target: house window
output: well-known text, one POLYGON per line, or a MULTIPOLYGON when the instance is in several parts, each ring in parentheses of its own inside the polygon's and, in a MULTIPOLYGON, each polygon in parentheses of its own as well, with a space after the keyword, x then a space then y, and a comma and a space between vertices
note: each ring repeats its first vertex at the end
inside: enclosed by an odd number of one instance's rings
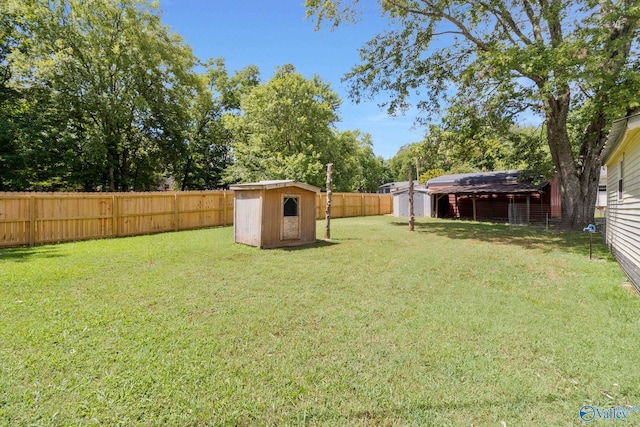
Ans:
POLYGON ((620 161, 620 167, 618 185, 618 200, 622 200, 623 198, 623 189, 624 169, 624 159, 620 161))
POLYGON ((284 200, 284 216, 287 217, 292 217, 298 216, 298 206, 299 198, 297 197, 285 197, 284 200))

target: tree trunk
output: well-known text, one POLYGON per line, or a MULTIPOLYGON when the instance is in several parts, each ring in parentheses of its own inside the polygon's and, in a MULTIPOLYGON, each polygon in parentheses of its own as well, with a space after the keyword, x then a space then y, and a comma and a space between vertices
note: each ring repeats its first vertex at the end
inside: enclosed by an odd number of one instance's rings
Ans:
POLYGON ((331 211, 332 193, 332 168, 333 164, 330 162, 327 166, 326 189, 326 193, 327 197, 326 201, 325 218, 325 232, 324 239, 329 241, 331 237, 330 224, 331 211))
POLYGON ((409 230, 414 231, 415 218, 414 213, 414 189, 413 180, 412 165, 408 165, 409 185, 409 189, 408 193, 409 201, 409 230))
POLYGON ((192 156, 188 156, 184 171, 181 187, 181 191, 186 191, 188 184, 189 174, 192 162, 193 161, 192 156))
POLYGON ((580 159, 576 164, 566 126, 569 107, 569 96, 568 92, 558 99, 551 98, 547 101, 546 128, 548 141, 552 158, 556 167, 559 179, 562 210, 560 228, 573 229, 583 227, 594 220, 594 216, 600 170, 599 164, 595 159, 599 154, 598 146, 600 142, 585 140, 582 145, 580 159))

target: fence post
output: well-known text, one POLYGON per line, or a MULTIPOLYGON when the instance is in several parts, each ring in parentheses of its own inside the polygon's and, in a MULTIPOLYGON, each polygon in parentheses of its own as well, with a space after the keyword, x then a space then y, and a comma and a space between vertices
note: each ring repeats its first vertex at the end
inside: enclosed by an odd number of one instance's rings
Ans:
POLYGON ((29 198, 29 245, 34 246, 36 241, 35 237, 36 229, 36 213, 35 196, 31 195, 29 198))
POLYGON ((343 206, 343 217, 347 217, 347 206, 346 197, 346 193, 344 193, 342 194, 343 206))
POLYGON ((114 194, 112 197, 112 216, 113 214, 112 230, 113 236, 116 237, 119 235, 118 224, 118 197, 114 194))
POLYGON ((226 222, 227 216, 227 190, 223 190, 223 212, 222 225, 225 226, 227 225, 227 220, 226 222))
POLYGON ((179 231, 179 220, 180 216, 179 215, 178 194, 177 192, 174 192, 174 229, 175 231, 179 231))

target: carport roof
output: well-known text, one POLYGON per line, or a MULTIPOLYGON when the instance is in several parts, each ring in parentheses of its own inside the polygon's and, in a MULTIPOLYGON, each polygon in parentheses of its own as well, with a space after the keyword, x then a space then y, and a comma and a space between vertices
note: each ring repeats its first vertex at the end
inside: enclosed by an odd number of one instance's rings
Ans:
POLYGON ((547 184, 537 185, 526 183, 487 183, 489 184, 466 185, 459 185, 430 188, 428 189, 428 193, 433 194, 513 194, 532 193, 534 192, 541 193, 547 184))
POLYGON ((496 184, 515 183, 523 180, 523 171, 519 170, 509 170, 505 171, 479 172, 474 173, 456 174, 443 175, 435 178, 430 179, 427 183, 427 187, 438 186, 451 186, 455 185, 460 186, 467 186, 485 184, 496 184))

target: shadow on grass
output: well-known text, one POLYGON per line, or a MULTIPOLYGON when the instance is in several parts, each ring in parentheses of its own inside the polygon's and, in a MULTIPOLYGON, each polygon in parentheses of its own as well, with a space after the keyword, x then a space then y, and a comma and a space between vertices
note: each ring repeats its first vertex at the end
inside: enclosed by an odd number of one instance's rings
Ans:
POLYGON ((467 412, 471 411, 481 413, 478 408, 522 408, 539 407, 545 404, 550 404, 562 400, 560 397, 551 394, 543 395, 528 394, 515 398, 489 399, 458 399, 454 402, 447 402, 431 404, 427 403, 401 407, 394 405, 387 409, 372 408, 367 410, 357 411, 353 411, 348 415, 350 419, 356 421, 361 425, 387 425, 388 420, 401 420, 411 418, 411 413, 424 414, 428 414, 433 412, 440 413, 467 412))
POLYGON ((28 247, 18 248, 0 249, 0 261, 26 262, 34 258, 54 258, 63 256, 58 252, 58 248, 55 246, 41 246, 37 247, 28 247))
MULTIPOLYGON (((457 220, 437 220, 426 222, 415 222, 415 231, 433 234, 452 239, 475 240, 490 243, 515 245, 528 249, 533 249, 548 252, 559 250, 570 252, 589 257, 589 233, 577 231, 546 231, 543 226, 512 226, 504 224, 473 222, 457 220)), ((599 232, 592 235, 592 259, 599 259, 614 260, 608 249, 602 241, 602 236, 599 232)), ((391 222, 396 226, 407 227, 407 222, 391 222)))
POLYGON ((322 248, 332 246, 339 244, 338 242, 331 240, 333 241, 320 240, 316 240, 316 242, 312 244, 305 245, 280 248, 274 249, 288 252, 318 249, 322 248))

